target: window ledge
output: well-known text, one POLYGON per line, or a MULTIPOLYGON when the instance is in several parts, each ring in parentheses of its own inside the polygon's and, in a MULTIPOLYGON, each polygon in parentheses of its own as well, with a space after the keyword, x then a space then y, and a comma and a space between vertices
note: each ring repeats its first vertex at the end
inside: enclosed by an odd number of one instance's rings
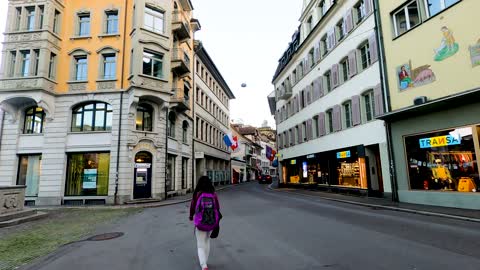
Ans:
POLYGON ((104 34, 98 35, 99 38, 114 37, 119 37, 121 36, 120 33, 113 33, 109 34, 104 34))
POLYGON ((138 76, 146 78, 160 81, 168 83, 168 80, 163 78, 160 78, 148 75, 142 74, 138 74, 138 76))
POLYGON ((136 129, 131 131, 134 133, 142 134, 146 134, 157 135, 159 134, 158 132, 150 131, 146 131, 136 130, 136 129))
POLYGON ((113 131, 71 131, 67 132, 68 135, 72 134, 72 135, 76 134, 74 135, 83 134, 96 134, 103 133, 108 134, 112 132, 113 131))
POLYGON ((71 37, 70 40, 75 40, 88 39, 92 39, 92 36, 73 36, 75 37, 71 37))
POLYGON ((173 137, 169 136, 167 136, 168 138, 173 140, 176 141, 177 141, 177 139, 173 137))
POLYGON ((43 137, 44 133, 43 135, 43 131, 42 133, 24 133, 20 134, 20 136, 31 137, 43 137))
POLYGON ((78 81, 67 81, 67 84, 77 84, 84 83, 88 83, 88 80, 80 80, 78 81))
POLYGON ((140 29, 153 34, 160 36, 166 39, 169 39, 170 37, 165 35, 164 33, 157 32, 147 29, 143 27, 140 27, 140 29))
POLYGON ((97 82, 114 82, 118 80, 119 79, 113 78, 115 79, 99 79, 95 81, 97 82))

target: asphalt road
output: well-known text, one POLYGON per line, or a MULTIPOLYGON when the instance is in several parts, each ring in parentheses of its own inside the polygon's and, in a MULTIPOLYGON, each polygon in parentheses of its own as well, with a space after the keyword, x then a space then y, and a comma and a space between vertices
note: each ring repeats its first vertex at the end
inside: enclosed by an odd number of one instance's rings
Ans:
MULTIPOLYGON (((276 270, 330 269, 335 270, 363 269, 368 270, 382 269, 395 270, 451 270, 480 270, 480 224, 398 212, 378 210, 293 194, 267 190, 265 186, 253 183, 230 188, 219 193, 223 216, 220 237, 213 241, 209 265, 211 270, 223 269, 234 270, 238 269, 259 270, 263 269, 276 270)), ((81 242, 67 246, 52 256, 28 269, 61 270, 127 269, 144 270, 187 270, 200 269, 197 262, 193 228, 188 219, 188 204, 176 205, 147 210, 105 230, 109 232, 117 231, 126 233, 121 238, 100 242, 81 242)))

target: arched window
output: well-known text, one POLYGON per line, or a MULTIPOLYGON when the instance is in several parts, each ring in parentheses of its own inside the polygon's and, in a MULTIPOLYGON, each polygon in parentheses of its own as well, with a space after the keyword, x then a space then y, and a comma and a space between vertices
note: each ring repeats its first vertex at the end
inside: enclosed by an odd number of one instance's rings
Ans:
POLYGON ((137 106, 136 123, 136 130, 143 131, 152 131, 153 129, 152 121, 153 109, 149 104, 141 104, 137 106))
POLYGON ((72 126, 72 132, 93 131, 110 131, 112 127, 112 107, 110 104, 102 102, 92 102, 90 103, 86 103, 78 106, 73 109, 72 126))
POLYGON ((186 144, 187 143, 188 133, 187 134, 188 130, 189 124, 185 119, 182 124, 182 142, 186 144))
POLYGON ((168 116, 167 132, 167 136, 170 137, 174 138, 175 136, 175 130, 176 114, 174 112, 170 112, 168 116))
POLYGON ((26 134, 38 134, 43 133, 43 124, 45 117, 45 113, 43 109, 43 108, 34 106, 36 107, 31 107, 25 111, 25 119, 23 133, 26 134))

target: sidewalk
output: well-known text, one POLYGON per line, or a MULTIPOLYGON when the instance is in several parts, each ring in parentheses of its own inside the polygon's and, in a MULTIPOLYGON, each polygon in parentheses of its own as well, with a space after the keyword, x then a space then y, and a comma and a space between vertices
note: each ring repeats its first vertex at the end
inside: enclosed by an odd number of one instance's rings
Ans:
POLYGON ((394 202, 389 199, 385 198, 365 197, 339 194, 321 191, 314 191, 302 189, 288 188, 279 188, 274 184, 268 188, 275 191, 291 193, 317 197, 328 200, 370 207, 374 209, 383 209, 413 213, 418 214, 434 216, 474 222, 480 222, 480 211, 476 210, 462 209, 416 204, 394 202))
MULTIPOLYGON (((115 205, 94 205, 88 206, 90 205, 80 206, 66 206, 62 205, 56 206, 39 206, 29 207, 27 208, 38 210, 44 210, 67 209, 117 209, 142 208, 153 208, 183 203, 191 201, 193 193, 190 193, 185 195, 172 197, 162 201, 150 203, 129 204, 115 205)), ((234 186, 236 185, 227 185, 225 186, 216 187, 217 192, 234 186)))

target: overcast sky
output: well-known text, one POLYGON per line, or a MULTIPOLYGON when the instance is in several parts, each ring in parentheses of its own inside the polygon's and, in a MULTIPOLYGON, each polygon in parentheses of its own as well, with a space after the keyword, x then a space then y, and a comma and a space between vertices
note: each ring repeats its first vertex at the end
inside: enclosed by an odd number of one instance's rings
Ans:
MULTIPOLYGON (((303 1, 299 0, 192 0, 195 9, 193 14, 201 22, 202 30, 196 33, 196 38, 202 41, 206 49, 214 61, 236 97, 231 103, 231 119, 237 120, 242 119, 245 124, 260 126, 263 120, 268 120, 269 124, 274 128, 274 121, 270 114, 266 96, 273 90, 271 81, 280 57, 287 47, 292 35, 297 27, 303 1), (246 89, 241 87, 241 83, 247 83, 246 89)), ((7 0, 0 0, 0 19, 1 41, 3 38, 8 2, 7 0)))

